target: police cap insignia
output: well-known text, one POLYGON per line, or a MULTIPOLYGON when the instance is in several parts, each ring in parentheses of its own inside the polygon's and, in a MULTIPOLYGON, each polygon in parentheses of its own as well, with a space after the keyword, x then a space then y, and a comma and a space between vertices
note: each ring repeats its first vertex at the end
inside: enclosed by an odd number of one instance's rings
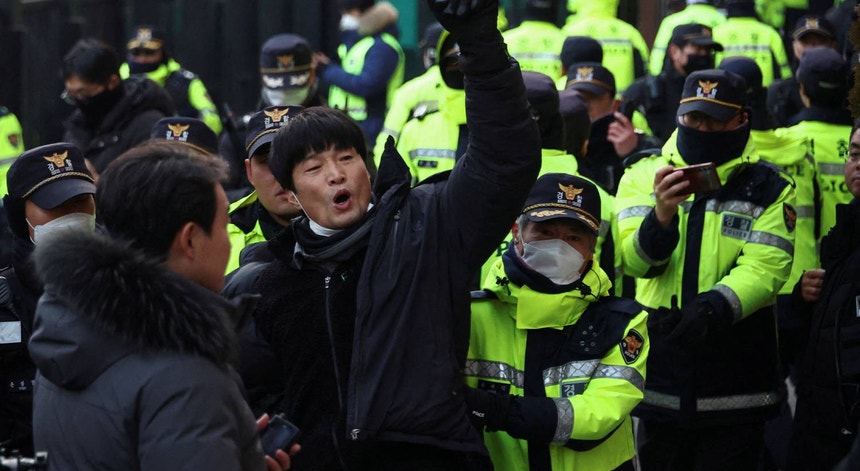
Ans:
POLYGON ((577 79, 580 80, 590 80, 593 74, 593 67, 581 67, 577 69, 577 79))
POLYGON ((50 155, 43 156, 44 159, 59 168, 65 167, 65 161, 68 155, 68 151, 60 153, 54 153, 50 155))
POLYGON ((719 82, 703 81, 699 80, 697 84, 701 87, 703 95, 710 95, 713 89, 714 93, 716 88, 719 84, 719 82))
POLYGON ((179 137, 191 126, 187 124, 185 125, 175 123, 177 124, 172 124, 168 123, 167 126, 170 131, 174 137, 179 137))
POLYGON ((278 63, 283 67, 286 68, 293 66, 294 59, 294 55, 292 54, 286 54, 282 55, 278 55, 277 58, 278 63))
POLYGON ((269 110, 263 110, 264 114, 272 119, 273 122, 281 122, 284 117, 289 113, 290 108, 277 108, 269 110))
POLYGON ((559 182, 559 187, 562 191, 566 199, 570 201, 574 200, 574 199, 585 190, 581 188, 577 188, 572 185, 563 185, 559 182))
POLYGON ((630 329, 624 338, 619 344, 620 350, 626 364, 634 363, 640 356, 645 343, 643 336, 634 329, 630 329))

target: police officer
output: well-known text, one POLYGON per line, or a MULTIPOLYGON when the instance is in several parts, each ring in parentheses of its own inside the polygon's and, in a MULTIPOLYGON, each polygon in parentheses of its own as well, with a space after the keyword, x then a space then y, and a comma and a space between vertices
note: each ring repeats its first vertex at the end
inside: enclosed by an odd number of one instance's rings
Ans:
POLYGON ((816 167, 817 183, 821 191, 819 204, 821 211, 818 216, 819 238, 826 234, 835 223, 836 217, 836 205, 850 203, 852 196, 845 184, 843 175, 848 152, 847 138, 850 134, 852 119, 845 105, 845 99, 848 88, 848 78, 847 65, 838 52, 828 47, 817 47, 807 50, 801 58, 796 77, 800 87, 800 96, 806 108, 795 116, 797 123, 788 130, 798 136, 809 136, 809 151, 816 167))
MULTIPOLYGON (((0 196, 7 194, 6 181, 6 175, 11 165, 24 149, 21 125, 16 115, 10 111, 4 106, 0 106, 0 196)), ((11 261, 11 235, 5 213, 0 210, 0 267, 8 266, 11 261)))
POLYGON ((136 28, 134 37, 127 42, 127 58, 120 68, 120 76, 124 79, 132 75, 144 75, 166 89, 172 98, 178 115, 188 117, 198 118, 205 122, 216 134, 221 132, 222 124, 217 109, 201 79, 194 73, 185 69, 173 58, 163 33, 152 25, 141 25, 136 28))
MULTIPOLYGON (((432 176, 452 169, 459 157, 463 155, 469 143, 469 135, 466 119, 464 83, 463 75, 459 68, 459 48, 453 36, 444 30, 440 37, 437 50, 438 70, 443 85, 435 90, 435 100, 424 100, 417 104, 400 130, 396 149, 405 160, 413 177, 413 183, 420 182, 432 176)), ((382 155, 374 155, 378 166, 382 155)))
POLYGON ((651 75, 659 75, 664 69, 664 62, 668 46, 672 37, 675 27, 684 24, 694 23, 706 26, 712 30, 717 25, 726 22, 726 17, 713 4, 713 0, 686 0, 686 6, 683 10, 669 15, 663 18, 656 34, 650 54, 649 71, 651 75))
POLYGON ((779 34, 773 27, 758 20, 756 15, 755 4, 754 0, 729 0, 727 5, 728 17, 726 22, 715 27, 713 31, 714 39, 725 46, 724 52, 717 57, 717 63, 724 57, 736 55, 742 55, 754 59, 762 70, 763 84, 766 88, 776 79, 784 79, 789 77, 791 73, 783 41, 779 34))
POLYGON ((444 29, 439 22, 431 22, 425 29, 421 40, 418 45, 422 53, 421 59, 425 72, 432 67, 436 67, 436 51, 439 39, 444 29))
POLYGON ((253 114, 249 120, 245 151, 248 157, 245 161, 245 169, 248 180, 255 189, 251 194, 229 205, 230 223, 227 228, 231 243, 231 252, 225 273, 229 273, 239 267, 241 250, 252 244, 272 239, 290 225, 290 219, 301 214, 288 201, 286 192, 273 176, 268 164, 271 145, 277 131, 288 123, 289 119, 304 109, 300 106, 271 106, 253 114))
POLYGON ((694 71, 714 68, 714 52, 723 50, 723 46, 715 41, 708 26, 693 23, 676 26, 672 33, 667 50, 667 58, 663 69, 659 74, 640 78, 624 92, 623 101, 626 108, 635 111, 633 115, 633 123, 638 128, 649 131, 662 142, 666 141, 677 126, 676 113, 686 77, 694 71))
MULTIPOLYGON (((303 37, 295 34, 281 33, 269 37, 261 46, 259 59, 261 84, 260 91, 260 98, 254 108, 255 112, 265 107, 276 106, 299 105, 303 107, 322 106, 324 102, 320 95, 315 69, 311 58, 313 50, 309 42, 303 37)), ((230 164, 230 178, 226 186, 231 203, 251 192, 252 186, 247 180, 244 163, 247 157, 244 149, 248 123, 253 113, 249 113, 239 117, 227 116, 225 120, 225 132, 221 133, 219 145, 220 155, 230 164)))
POLYGON ((637 78, 646 74, 648 59, 648 47, 638 30, 633 26, 615 17, 619 0, 577 2, 576 15, 570 15, 562 30, 565 36, 589 36, 599 41, 603 49, 603 65, 612 72, 616 79, 618 92, 622 92, 637 78))
POLYGON ((338 48, 339 65, 320 52, 314 53, 313 62, 321 79, 330 86, 328 102, 331 107, 344 110, 362 127, 368 143, 375 143, 378 134, 382 128, 386 111, 398 87, 404 82, 404 54, 396 36, 398 12, 388 1, 376 4, 374 0, 340 0, 341 21, 340 25, 342 42, 338 48))
POLYGON ((150 134, 150 140, 164 140, 176 142, 186 145, 196 150, 214 157, 218 158, 218 136, 201 120, 195 118, 179 117, 169 117, 161 119, 154 125, 150 134))
POLYGON ((773 307, 776 294, 789 276, 794 242, 794 190, 790 182, 770 165, 761 163, 749 135, 749 117, 746 111, 746 84, 740 76, 720 69, 693 72, 686 80, 678 112, 678 128, 659 155, 638 161, 625 171, 616 199, 625 273, 637 278, 636 299, 651 311, 648 323, 652 342, 645 397, 633 414, 640 418, 639 455, 643 470, 708 469, 755 470, 763 445, 763 426, 780 402, 777 345, 773 307), (686 173, 678 167, 712 162, 716 168, 702 173, 686 173), (721 185, 705 185, 705 180, 718 180, 721 185))
POLYGON ((0 379, 0 442, 5 449, 18 449, 27 456, 33 453, 31 422, 33 382, 36 370, 28 354, 27 345, 33 330, 33 319, 37 301, 44 288, 34 272, 29 259, 35 245, 40 243, 47 235, 60 231, 75 229, 93 230, 95 224, 94 183, 79 150, 69 143, 57 143, 35 148, 23 153, 12 165, 5 178, 9 193, 3 197, 4 208, 13 236, 12 265, 0 270, 0 379))
POLYGON ((473 292, 470 345, 465 368, 467 401, 479 425, 486 425, 484 439, 497 470, 631 470, 634 451, 631 411, 643 396, 646 361, 650 347, 646 323, 647 315, 637 303, 609 295, 612 283, 594 255, 600 224, 601 198, 596 185, 582 178, 562 173, 548 173, 538 178, 511 232, 514 242, 495 264, 481 291, 473 292))
POLYGON ((508 46, 509 52, 521 65, 522 71, 532 71, 546 74, 555 80, 562 76, 562 67, 559 55, 566 36, 556 24, 560 0, 527 0, 525 4, 522 23, 518 26, 505 32, 503 36, 508 46))
MULTIPOLYGON (((835 35, 835 30, 832 24, 822 15, 804 15, 798 22, 792 34, 792 49, 795 58, 798 62, 805 52, 812 47, 823 46, 836 48, 835 35)), ((805 108, 799 94, 799 85, 794 75, 785 79, 776 80, 768 87, 767 106, 769 111, 776 119, 779 126, 784 127, 796 121, 796 114, 805 108)))
POLYGON ((557 84, 559 90, 564 90, 568 80, 567 76, 570 69, 574 64, 582 62, 591 62, 602 63, 603 59, 603 50, 600 42, 590 37, 584 36, 570 36, 565 38, 561 49, 560 58, 562 66, 562 77, 558 77, 557 84))

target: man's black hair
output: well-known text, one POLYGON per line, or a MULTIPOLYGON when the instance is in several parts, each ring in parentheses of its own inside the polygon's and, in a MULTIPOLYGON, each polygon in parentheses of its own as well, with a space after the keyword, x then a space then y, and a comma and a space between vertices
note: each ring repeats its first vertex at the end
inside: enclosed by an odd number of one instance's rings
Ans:
POLYGON ((295 190, 292 175, 293 168, 299 163, 307 159, 309 155, 324 152, 330 149, 343 150, 354 148, 365 162, 367 157, 367 149, 363 132, 356 122, 341 111, 323 107, 312 107, 303 111, 291 119, 289 123, 278 131, 272 143, 269 165, 276 180, 286 189, 295 190))
POLYGON ((107 82, 113 74, 119 76, 119 70, 121 63, 120 57, 112 47, 97 39, 88 38, 79 40, 66 54, 63 59, 62 73, 64 81, 75 74, 88 82, 103 84, 107 82))
POLYGON ((208 235, 212 230, 217 204, 215 187, 226 179, 228 170, 225 162, 179 143, 167 141, 148 141, 129 150, 109 165, 99 178, 96 191, 97 219, 111 236, 126 240, 149 255, 158 258, 166 258, 173 239, 182 226, 188 222, 197 223, 208 235))

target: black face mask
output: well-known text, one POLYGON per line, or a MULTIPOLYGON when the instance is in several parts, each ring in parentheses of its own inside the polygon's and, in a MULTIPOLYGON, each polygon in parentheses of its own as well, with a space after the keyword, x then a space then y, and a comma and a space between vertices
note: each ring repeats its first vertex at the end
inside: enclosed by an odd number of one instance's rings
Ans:
POLYGON ((161 62, 147 63, 141 63, 133 62, 130 58, 127 62, 129 67, 129 73, 132 75, 143 74, 148 73, 154 71, 159 68, 162 64, 161 62))
POLYGON ((687 62, 683 67, 685 74, 689 75, 695 71, 711 69, 715 68, 715 60, 713 54, 709 54, 704 56, 698 55, 687 55, 687 62))
POLYGON ((708 132, 681 125, 677 129, 677 147, 684 160, 689 164, 695 164, 711 162, 718 166, 730 160, 740 157, 747 143, 750 133, 750 126, 748 121, 736 129, 730 131, 708 132))
POLYGON ((97 95, 83 99, 76 99, 77 107, 80 109, 88 123, 93 126, 101 122, 111 109, 121 100, 124 95, 124 89, 122 83, 113 90, 106 89, 97 95))
POLYGON ((442 60, 439 65, 440 70, 444 83, 450 88, 460 90, 464 89, 464 75, 459 66, 459 57, 450 57, 442 60))

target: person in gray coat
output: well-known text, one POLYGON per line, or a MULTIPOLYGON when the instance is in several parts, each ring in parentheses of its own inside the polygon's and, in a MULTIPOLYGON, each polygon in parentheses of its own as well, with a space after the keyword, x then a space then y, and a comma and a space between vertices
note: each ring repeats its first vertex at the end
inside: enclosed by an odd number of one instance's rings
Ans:
POLYGON ((289 455, 280 449, 274 458, 263 455, 254 418, 244 400, 241 384, 231 365, 236 356, 235 326, 248 302, 231 302, 219 296, 229 252, 227 198, 219 183, 226 175, 226 166, 220 161, 176 142, 150 142, 131 150, 108 167, 98 182, 96 197, 103 234, 70 229, 53 233, 38 245, 33 255, 37 272, 46 285, 37 307, 29 351, 38 369, 34 398, 34 439, 36 450, 47 450, 51 470, 253 470, 290 468, 289 455))

